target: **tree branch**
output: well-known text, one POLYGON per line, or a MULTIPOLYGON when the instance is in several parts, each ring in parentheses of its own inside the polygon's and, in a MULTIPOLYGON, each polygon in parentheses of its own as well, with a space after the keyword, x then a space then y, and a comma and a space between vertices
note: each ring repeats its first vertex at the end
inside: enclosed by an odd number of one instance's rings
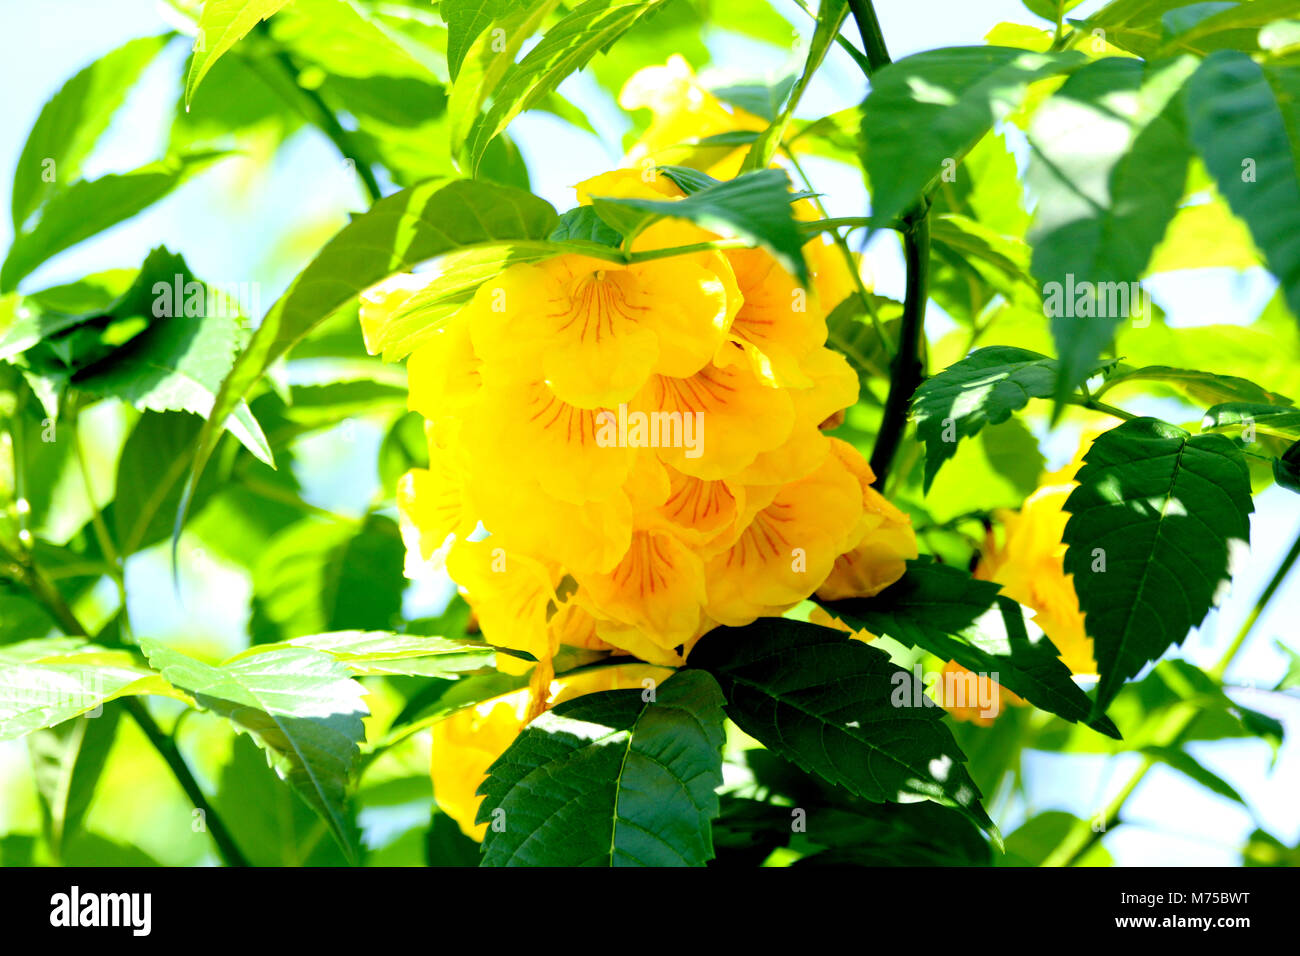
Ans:
POLYGON ((899 331, 898 349, 891 363, 891 381, 882 419, 870 460, 877 490, 883 488, 906 426, 911 398, 924 377, 920 354, 928 295, 930 236, 928 217, 929 203, 924 199, 905 214, 903 236, 906 271, 906 291, 899 331))

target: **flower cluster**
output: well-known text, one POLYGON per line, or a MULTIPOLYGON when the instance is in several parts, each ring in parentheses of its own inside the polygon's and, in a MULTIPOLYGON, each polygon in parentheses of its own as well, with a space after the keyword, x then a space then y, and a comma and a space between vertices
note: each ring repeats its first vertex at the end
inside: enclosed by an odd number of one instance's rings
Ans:
MULTIPOLYGON (((858 377, 842 355, 826 346, 828 311, 856 289, 857 280, 840 251, 818 236, 803 249, 811 277, 806 289, 769 252, 755 248, 716 248, 616 262, 574 253, 510 266, 488 281, 407 360, 411 408, 425 417, 430 463, 403 476, 396 495, 410 562, 441 561, 473 609, 485 640, 538 662, 500 654, 498 668, 531 674, 530 687, 460 712, 436 725, 434 773, 438 804, 474 836, 475 789, 491 763, 530 718, 565 698, 612 686, 682 664, 699 637, 719 624, 736 626, 783 613, 816 592, 826 599, 873 595, 898 579, 917 550, 909 518, 874 490, 871 468, 854 447, 824 433, 858 397, 858 377), (629 655, 646 664, 555 676, 553 660, 562 647, 629 655)), ((671 62, 629 82, 624 99, 655 112, 647 137, 629 153, 628 166, 577 185, 577 197, 681 199, 684 192, 654 164, 699 158, 664 154, 686 126, 703 135, 746 123, 701 90, 685 64, 671 62)), ((430 279, 404 273, 362 295, 362 325, 382 328, 430 279)), ((683 219, 667 218, 636 235, 633 254, 710 243, 719 237, 683 219)), ((817 215, 806 199, 793 207, 799 219, 817 215)), ((719 164, 696 164, 729 176, 719 164)))
MULTIPOLYGON (((549 661, 561 645, 619 650, 653 664, 680 665, 699 636, 718 624, 740 625, 785 611, 821 588, 829 598, 875 594, 900 576, 916 549, 908 518, 874 491, 870 468, 853 446, 823 434, 820 425, 857 400, 858 378, 841 354, 826 347, 825 298, 844 283, 830 267, 843 261, 816 257, 813 286, 807 291, 768 253, 758 249, 709 250, 622 265, 577 254, 508 267, 409 358, 410 406, 428 419, 430 466, 405 475, 397 496, 409 545, 427 561, 446 548, 446 567, 473 606, 487 641, 549 661), (470 536, 481 523, 487 537, 470 536)), ((681 197, 668 178, 624 169, 581 184, 578 195, 681 197)), ((640 234, 632 251, 706 242, 710 233, 670 218, 640 234)), ((370 291, 362 301, 370 323, 401 304, 419 284, 408 275, 370 291)))

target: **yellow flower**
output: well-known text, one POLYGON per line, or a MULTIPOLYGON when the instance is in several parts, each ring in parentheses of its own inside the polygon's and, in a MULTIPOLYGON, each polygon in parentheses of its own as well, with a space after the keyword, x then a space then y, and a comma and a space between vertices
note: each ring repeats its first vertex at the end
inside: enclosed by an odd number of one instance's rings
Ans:
POLYGON ((857 479, 836 456, 828 456, 817 470, 805 478, 780 488, 765 507, 758 511, 733 546, 711 558, 707 566, 708 614, 721 623, 734 626, 746 624, 761 615, 779 614, 810 595, 828 575, 837 557, 847 549, 862 513, 862 492, 857 479))
MULTIPOLYGON (((608 574, 576 574, 582 602, 594 611, 597 619, 596 630, 600 638, 613 646, 622 647, 630 630, 666 653, 654 655, 660 662, 697 633, 705 598, 705 579, 702 559, 688 546, 668 531, 637 531, 623 560, 608 574)), ((639 649, 644 650, 644 644, 639 641, 639 649)))
MULTIPOLYGON (((767 384, 804 388, 813 383, 799 361, 825 343, 827 334, 824 316, 817 302, 809 303, 807 291, 768 253, 760 249, 730 250, 727 255, 744 300, 730 328, 730 341, 740 344, 758 374, 767 384)), ((717 359, 720 364, 740 358, 735 348, 722 348, 717 359)))
MULTIPOLYGON (((916 550, 909 520, 871 488, 871 469, 854 448, 824 435, 821 427, 857 401, 859 378, 842 355, 827 347, 827 306, 854 287, 844 258, 820 237, 808 245, 813 288, 805 289, 764 249, 709 250, 620 265, 577 253, 510 267, 481 285, 464 309, 436 319, 437 328, 409 357, 410 406, 428 420, 429 464, 402 477, 396 497, 409 563, 441 560, 473 609, 488 643, 523 654, 498 656, 498 670, 516 675, 531 670, 531 690, 496 699, 451 718, 436 729, 434 775, 437 800, 469 833, 482 773, 529 718, 570 690, 569 679, 551 680, 562 645, 591 654, 626 653, 650 665, 681 666, 701 636, 721 624, 737 626, 788 610, 817 591, 834 596, 873 594, 896 580, 916 550)), ((418 322, 423 276, 388 279, 362 297, 362 318, 371 347, 418 322)), ((671 180, 649 168, 616 170, 578 185, 579 199, 631 197, 676 201, 684 194, 671 180)), ((649 250, 704 242, 715 235, 685 219, 667 218, 636 236, 632 249, 649 250)), ((692 99, 692 107, 733 128, 738 116, 713 102, 692 99)), ((662 95, 692 97, 693 78, 679 75, 662 95)), ((672 138, 671 123, 657 116, 653 133, 672 138)))
POLYGON ((526 381, 543 380, 559 400, 584 408, 597 408, 629 401, 653 373, 684 377, 706 366, 725 336, 738 303, 727 265, 719 259, 658 260, 625 266, 577 255, 564 255, 538 265, 518 264, 481 286, 465 311, 475 352, 498 374, 526 381))
MULTIPOLYGON (((523 689, 479 703, 453 714, 433 725, 431 773, 435 800, 442 811, 455 820, 466 835, 481 842, 488 826, 474 823, 481 800, 476 790, 487 777, 488 769, 506 750, 526 724, 533 704, 531 690, 523 689)), ((548 708, 583 695, 608 690, 643 688, 647 680, 659 683, 671 676, 671 670, 645 665, 625 665, 589 669, 561 676, 550 682, 548 699, 542 703, 548 708)))
POLYGON ((978 578, 998 583, 1006 595, 1036 612, 1033 619, 1053 643, 1067 666, 1075 675, 1093 675, 1097 673, 1091 638, 1087 636, 1072 577, 1064 572, 1065 545, 1062 540, 1069 514, 1064 510, 1064 503, 1076 486, 1073 478, 1095 433, 1085 433, 1075 457, 1065 468, 1045 478, 1045 483, 1032 494, 1018 511, 1002 511, 997 514, 1004 532, 1001 546, 991 534, 974 574, 978 578))
POLYGON ((871 487, 875 477, 870 467, 852 447, 836 439, 830 439, 832 452, 857 476, 862 492, 863 514, 855 535, 857 543, 852 549, 838 557, 831 572, 817 592, 818 597, 829 600, 874 596, 901 578, 906 570, 906 560, 918 558, 918 548, 910 518, 871 487))
POLYGON ((747 147, 698 147, 690 144, 717 134, 742 130, 762 131, 768 125, 766 121, 745 111, 729 107, 701 85, 688 63, 679 55, 672 55, 665 65, 643 68, 627 81, 619 95, 619 104, 626 110, 649 108, 653 114, 649 126, 629 151, 625 161, 631 166, 647 161, 657 165, 689 165, 699 168, 720 179, 732 178, 740 169, 747 147))
POLYGON ((447 569, 473 607, 484 638, 494 645, 528 652, 540 660, 552 658, 558 646, 557 636, 547 625, 558 601, 556 591, 561 575, 557 567, 521 553, 512 553, 490 538, 482 541, 457 540, 448 554, 447 569))

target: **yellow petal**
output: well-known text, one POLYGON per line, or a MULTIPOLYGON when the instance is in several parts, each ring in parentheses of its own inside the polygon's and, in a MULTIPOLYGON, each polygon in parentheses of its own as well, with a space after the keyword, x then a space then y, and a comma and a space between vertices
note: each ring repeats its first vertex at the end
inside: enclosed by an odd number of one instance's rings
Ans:
POLYGON ((758 453, 777 447, 788 438, 795 417, 791 397, 784 391, 763 385, 747 366, 735 365, 725 368, 710 364, 691 377, 681 378, 655 375, 630 406, 633 411, 645 415, 647 439, 665 463, 684 473, 707 479, 727 478, 754 461, 758 453))
POLYGON ((775 608, 787 608, 808 597, 828 575, 837 556, 846 549, 846 541, 862 515, 862 492, 856 477, 835 457, 830 455, 812 475, 781 488, 768 506, 758 512, 733 547, 712 557, 706 565, 708 588, 707 614, 719 622, 733 626, 743 625, 775 608))
POLYGON ((701 609, 705 599, 704 568, 698 555, 672 534, 658 531, 636 531, 627 553, 617 566, 607 574, 576 574, 583 601, 594 608, 598 618, 614 622, 615 627, 609 629, 598 622, 597 631, 602 640, 620 647, 619 628, 631 628, 660 648, 672 649, 694 635, 699 623, 701 609))

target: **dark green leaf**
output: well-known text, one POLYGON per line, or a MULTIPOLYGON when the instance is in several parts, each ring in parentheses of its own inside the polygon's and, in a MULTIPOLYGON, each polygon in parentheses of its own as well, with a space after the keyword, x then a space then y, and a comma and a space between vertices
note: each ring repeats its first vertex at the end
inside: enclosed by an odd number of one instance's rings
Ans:
POLYGON ((484 796, 476 822, 490 824, 484 842, 483 866, 701 866, 713 857, 711 822, 720 808, 715 790, 722 784, 723 700, 716 681, 703 671, 689 670, 677 673, 655 689, 652 701, 643 699, 647 691, 632 689, 589 694, 559 705, 530 724, 491 769, 479 791, 484 796))
POLYGON ((1028 240, 1033 245, 1032 272, 1044 287, 1044 301, 1061 361, 1055 395, 1059 402, 1088 377, 1119 324, 1137 313, 1144 300, 1137 284, 1181 202, 1190 152, 1178 93, 1198 61, 1186 56, 1152 65, 1121 57, 1103 58, 1077 71, 1037 111, 1028 134, 1033 149, 1026 181, 1038 200, 1028 240))
POLYGON ((1107 718, 1089 721, 1091 703, 1074 681, 1050 640, 1036 628, 1029 634, 1021 607, 1000 594, 997 583, 975 579, 959 568, 922 561, 910 561, 905 576, 876 597, 818 603, 856 630, 861 628, 922 649, 985 676, 1041 708, 1069 720, 1089 723, 1102 733, 1118 738, 1119 732, 1107 718))
POLYGON ((1234 212, 1246 222, 1271 271, 1279 278, 1291 313, 1300 315, 1300 167, 1300 77, 1300 67, 1260 66, 1244 53, 1220 50, 1207 57, 1188 83, 1186 105, 1191 136, 1217 185, 1234 212))
POLYGON ((1221 777, 1209 770, 1193 757, 1184 751, 1174 747, 1149 746, 1143 749, 1143 753, 1160 761, 1217 794, 1244 806, 1245 802, 1239 793, 1221 777))
POLYGON ((928 490, 941 466, 956 453, 958 442, 977 433, 987 424, 997 425, 1028 404, 1030 398, 1047 398, 1054 393, 1058 368, 1056 361, 1038 353, 1010 346, 989 346, 978 350, 922 383, 914 395, 912 409, 918 436, 926 445, 924 488, 928 490))
POLYGON ((1184 638, 1220 600, 1230 580, 1232 559, 1249 541, 1249 515, 1253 511, 1249 473, 1240 452, 1223 435, 1190 435, 1181 429, 1150 418, 1138 418, 1102 434, 1093 443, 1076 478, 1079 484, 1064 504, 1071 516, 1064 531, 1066 573, 1072 575, 1101 676, 1096 707, 1104 711, 1123 683, 1184 638))
POLYGON ((944 173, 945 165, 958 163, 995 124, 1019 106, 1030 83, 1072 70, 1087 61, 1080 53, 1039 54, 1011 48, 982 46, 948 48, 915 54, 882 69, 873 78, 871 91, 863 105, 862 129, 865 163, 872 189, 872 216, 881 221, 892 221, 921 196, 944 173))
POLYGON ((871 802, 914 802, 922 798, 956 808, 975 823, 996 835, 996 829, 980 804, 980 794, 962 764, 964 758, 942 720, 943 710, 932 703, 912 675, 892 664, 886 654, 839 631, 784 619, 762 618, 745 628, 715 628, 690 652, 689 665, 710 671, 718 680, 728 701, 727 714, 740 728, 783 757, 871 802))
POLYGON ((404 582, 402 570, 405 551, 395 522, 388 517, 372 516, 362 526, 306 520, 287 529, 270 542, 253 573, 256 615, 272 626, 256 626, 256 636, 263 641, 345 630, 386 630, 400 611, 404 582))

